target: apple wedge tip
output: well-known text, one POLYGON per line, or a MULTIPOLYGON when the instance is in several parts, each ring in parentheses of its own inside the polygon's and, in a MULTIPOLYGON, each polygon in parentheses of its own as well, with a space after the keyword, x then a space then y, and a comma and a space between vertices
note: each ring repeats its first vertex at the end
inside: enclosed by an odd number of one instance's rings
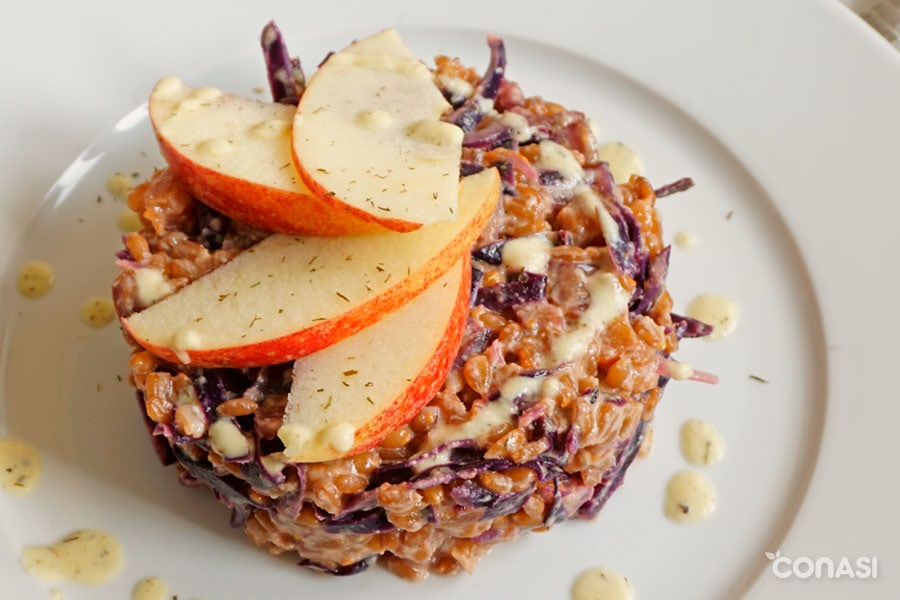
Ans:
POLYGON ((419 295, 394 312, 353 336, 314 354, 301 358, 294 363, 293 380, 283 423, 277 435, 285 444, 284 457, 293 462, 321 462, 368 450, 382 441, 392 430, 411 419, 439 390, 457 353, 467 316, 471 281, 471 264, 467 255, 419 295))
POLYGON ((388 29, 358 41, 329 57, 312 77, 294 116, 291 138, 294 163, 308 189, 323 200, 361 220, 369 219, 393 231, 412 231, 424 225, 457 218, 456 182, 458 178, 463 136, 461 128, 440 119, 451 107, 436 86, 431 71, 411 53, 395 30, 388 29))

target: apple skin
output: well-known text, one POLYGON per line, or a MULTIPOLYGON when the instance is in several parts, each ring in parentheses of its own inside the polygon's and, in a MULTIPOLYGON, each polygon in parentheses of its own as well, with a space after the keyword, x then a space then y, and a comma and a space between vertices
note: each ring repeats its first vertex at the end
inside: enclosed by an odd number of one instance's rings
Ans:
POLYGON ((373 220, 387 229, 401 232, 412 231, 424 225, 454 219, 457 206, 453 182, 458 179, 463 136, 461 128, 442 120, 442 115, 452 109, 435 84, 432 73, 414 57, 395 30, 389 29, 359 40, 330 56, 312 77, 298 105, 291 133, 294 165, 310 192, 324 201, 335 202, 357 220, 373 220))
MULTIPOLYGON (((289 361, 325 348, 363 329, 412 299, 445 273, 463 256, 469 254, 471 247, 494 212, 500 193, 500 178, 495 168, 462 179, 460 183, 462 213, 459 222, 440 223, 406 234, 390 232, 349 238, 303 238, 275 235, 244 252, 233 260, 144 310, 121 319, 122 326, 136 342, 163 360, 200 367, 252 367, 289 361), (294 300, 275 299, 276 293, 291 281, 291 272, 307 265, 307 259, 279 260, 281 249, 264 252, 260 248, 280 245, 307 247, 314 242, 327 249, 326 243, 359 248, 358 257, 368 253, 376 257, 392 249, 404 248, 403 257, 412 251, 409 245, 414 238, 419 240, 417 253, 430 250, 409 272, 402 268, 392 280, 361 301, 346 307, 337 299, 339 310, 325 320, 295 317, 303 305, 302 295, 294 300), (295 320, 284 323, 277 334, 254 340, 243 340, 234 323, 246 325, 255 315, 274 308, 285 306, 285 314, 274 318, 295 320), (225 331, 225 341, 210 347, 177 346, 175 333, 185 327, 195 327, 193 323, 215 323, 218 332, 225 331), (226 302, 217 301, 217 295, 241 291, 242 302, 250 303, 251 309, 225 314, 226 302), (251 282, 272 270, 273 265, 288 270, 270 280, 279 287, 252 286, 251 282), (218 280, 225 278, 243 281, 238 287, 224 288, 218 280), (258 267, 264 256, 269 256, 267 267, 258 267), (431 240, 443 237, 440 247, 434 247, 431 240), (445 231, 442 237, 435 231, 445 231)), ((303 292, 304 275, 296 287, 286 291, 303 292)), ((337 298, 335 289, 324 289, 330 299, 337 298)))
POLYGON ((188 188, 203 203, 231 218, 265 230, 287 234, 334 236, 354 235, 384 231, 388 229, 362 213, 356 215, 330 204, 312 193, 306 194, 264 185, 221 172, 194 161, 184 155, 167 139, 157 137, 161 153, 172 171, 188 188))
POLYGON ((289 127, 295 111, 291 106, 263 102, 209 88, 194 88, 173 77, 166 77, 155 84, 148 103, 148 111, 160 150, 170 169, 198 199, 218 211, 232 218, 269 231, 292 234, 339 236, 385 231, 373 218, 343 210, 335 200, 309 192, 293 165, 289 128, 283 132, 269 131, 266 136, 253 135, 253 126, 269 122, 282 123, 289 127), (204 138, 229 140, 228 156, 218 156, 198 149, 204 138))
MULTIPOLYGON (((413 418, 425 404, 430 401, 443 385, 457 354, 463 335, 468 314, 471 286, 471 258, 467 255, 450 270, 459 272, 459 282, 449 319, 440 334, 436 336, 436 346, 428 354, 428 358, 401 393, 391 398, 377 398, 374 402, 380 405, 375 416, 364 417, 367 402, 361 395, 349 401, 363 406, 344 410, 366 421, 355 428, 353 443, 348 449, 339 450, 326 443, 304 444, 300 453, 286 457, 293 462, 309 463, 331 460, 365 451, 377 446, 390 432, 413 418)), ((348 368, 352 363, 345 361, 342 354, 336 356, 335 369, 348 368)), ((403 360, 404 347, 392 349, 390 359, 403 360)), ((294 377, 302 377, 303 358, 295 364, 294 377)), ((410 330, 408 336, 421 335, 421 330, 410 330)), ((291 408, 290 403, 284 420, 289 421, 291 408)), ((407 323, 406 328, 415 327, 417 323, 407 323)))

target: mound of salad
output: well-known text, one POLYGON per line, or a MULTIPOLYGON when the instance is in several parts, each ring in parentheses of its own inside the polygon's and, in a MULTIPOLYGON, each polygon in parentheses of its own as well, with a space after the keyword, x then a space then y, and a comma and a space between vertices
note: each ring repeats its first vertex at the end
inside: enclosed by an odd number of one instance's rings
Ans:
POLYGON ((654 411, 670 378, 711 379, 672 359, 681 339, 708 335, 710 327, 675 313, 666 282, 671 250, 664 242, 656 199, 692 187, 688 178, 655 188, 641 174, 616 181, 586 115, 527 92, 505 76, 506 54, 503 40, 487 35, 490 58, 483 74, 449 56, 438 56, 430 68, 406 55, 392 29, 329 54, 309 80, 273 21, 262 32, 262 46, 273 100, 265 102, 164 80, 155 89, 168 120, 153 119, 167 164, 134 190, 127 203, 140 216, 142 228, 125 236, 112 296, 131 350, 130 378, 155 449, 164 465, 174 465, 183 485, 207 490, 231 511, 230 523, 272 554, 295 553, 304 567, 338 575, 356 574, 377 562, 405 579, 470 570, 493 546, 570 519, 591 519, 598 514, 650 437, 654 411), (380 174, 396 188, 356 201, 357 183, 382 158, 346 150, 329 157, 320 147, 370 143, 385 156, 409 152, 407 159, 454 166, 440 175, 380 174), (374 102, 379 93, 410 95, 426 110, 397 134, 405 114, 374 102), (240 125, 259 134, 239 140, 202 129, 237 122, 247 113, 268 115, 265 120, 240 125), (252 156, 289 156, 285 164, 229 159, 236 151, 216 141, 252 144, 252 156), (300 314, 321 295, 330 313, 302 324, 300 314), (372 81, 372 105, 337 94, 372 81), (260 333, 270 312, 289 333, 260 333), (349 114, 322 123, 327 108, 347 104, 349 114), (344 275, 363 257, 373 266, 364 276, 344 275), (407 192, 427 192, 408 209, 400 197, 407 192), (340 188, 336 169, 351 173, 340 188), (414 211, 434 198, 424 217, 414 211), (344 128, 360 137, 349 143, 344 128), (448 177, 454 198, 445 199, 448 177))

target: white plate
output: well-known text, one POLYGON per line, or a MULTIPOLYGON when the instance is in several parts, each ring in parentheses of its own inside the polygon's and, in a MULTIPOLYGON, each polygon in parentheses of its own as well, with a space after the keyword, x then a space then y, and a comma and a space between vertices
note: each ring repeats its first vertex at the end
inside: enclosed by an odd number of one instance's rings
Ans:
POLYGON ((153 14, 122 23, 111 2, 98 3, 109 11, 64 7, 40 28, 37 7, 2 25, 3 77, 17 90, 0 119, 0 181, 5 197, 0 209, 2 352, 0 359, 0 431, 37 444, 46 465, 40 488, 28 498, 0 496, 0 592, 19 598, 45 598, 54 587, 70 598, 125 598, 141 576, 161 575, 181 598, 317 597, 370 598, 564 598, 577 571, 601 564, 627 573, 642 598, 883 597, 900 586, 895 566, 900 558, 894 509, 900 502, 896 453, 888 441, 900 414, 889 376, 898 356, 891 343, 900 328, 891 300, 900 290, 888 262, 899 250, 891 220, 900 216, 894 197, 900 183, 893 144, 900 138, 900 59, 840 6, 826 2, 784 3, 774 0, 733 3, 686 2, 556 3, 558 14, 545 19, 532 9, 457 3, 438 12, 410 1, 379 6, 354 1, 305 13, 288 5, 233 7, 226 24, 209 18, 215 3, 156 2, 153 14), (437 578, 413 586, 376 569, 354 578, 320 578, 263 553, 227 526, 227 512, 205 494, 179 487, 171 470, 158 467, 124 376, 128 353, 115 328, 91 331, 78 321, 78 305, 88 295, 104 293, 116 272, 111 257, 120 244, 114 220, 122 206, 103 189, 113 171, 148 173, 161 163, 140 102, 158 77, 169 74, 247 94, 265 82, 255 38, 263 23, 274 15, 309 72, 326 52, 383 26, 397 26, 418 55, 453 54, 482 69, 488 57, 483 34, 492 30, 507 39, 510 75, 527 93, 540 94, 591 114, 606 137, 623 139, 640 149, 655 184, 690 174, 698 187, 662 201, 668 237, 682 229, 698 234, 700 246, 673 254, 670 284, 679 310, 697 293, 716 292, 737 298, 743 311, 740 330, 721 343, 685 342, 681 358, 721 376, 721 385, 671 384, 658 414, 653 455, 636 463, 597 521, 569 523, 495 549, 471 576, 437 578), (711 520, 696 526, 673 526, 660 513, 665 481, 685 464, 677 452, 677 430, 684 418, 710 419, 724 433, 729 447, 726 461, 706 471, 719 490, 720 508, 711 520), (22 544, 48 543, 83 526, 114 532, 126 548, 126 568, 112 583, 96 588, 33 581, 16 565, 22 544), (771 573, 762 553, 780 549, 785 556, 877 556, 881 567, 876 581, 780 580, 771 573), (58 285, 47 298, 30 302, 16 295, 11 282, 22 260, 42 257, 58 267, 58 285), (105 132, 67 169, 62 168, 97 130, 105 132), (63 171, 42 203, 33 200, 63 171))

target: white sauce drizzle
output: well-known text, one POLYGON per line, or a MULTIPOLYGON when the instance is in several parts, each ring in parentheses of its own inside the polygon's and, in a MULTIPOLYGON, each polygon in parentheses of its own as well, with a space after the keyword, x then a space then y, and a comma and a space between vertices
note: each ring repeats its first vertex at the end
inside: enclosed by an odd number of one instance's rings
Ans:
POLYGON ((687 363, 671 360, 667 362, 668 375, 675 380, 686 380, 691 378, 694 374, 693 368, 687 363))
POLYGON ((49 292, 53 285, 55 278, 55 271, 53 267, 45 261, 39 260, 32 260, 27 262, 21 267, 17 277, 16 285, 20 293, 29 298, 35 298, 43 296, 49 292))
POLYGON ((573 186, 584 178, 584 171, 573 153, 567 148, 555 142, 548 140, 544 140, 539 143, 539 150, 538 159, 534 163, 534 167, 539 171, 557 171, 563 179, 563 183, 573 186))
POLYGON ((42 468, 40 457, 36 449, 30 444, 23 440, 12 438, 0 438, 0 488, 14 495, 24 495, 30 493, 36 486, 41 476, 42 468))
POLYGON ((122 568, 124 555, 122 547, 115 537, 103 531, 91 530, 79 530, 48 546, 26 546, 22 552, 21 563, 26 572, 36 577, 49 582, 69 581, 86 584, 99 584, 107 582, 117 575, 122 568))
POLYGON ((142 227, 142 223, 138 214, 129 208, 125 208, 118 215, 116 222, 118 229, 124 233, 127 233, 139 231, 142 227))
POLYGON ((365 129, 378 130, 386 129, 391 126, 394 120, 392 116, 387 112, 383 110, 374 109, 360 112, 356 118, 356 123, 365 129))
POLYGON ((674 242, 676 246, 682 249, 689 249, 695 247, 698 242, 698 238, 696 234, 688 231, 679 231, 674 238, 674 242))
POLYGON ((344 422, 339 422, 322 431, 321 434, 325 442, 337 451, 343 453, 349 451, 353 446, 355 438, 355 429, 350 423, 344 422))
POLYGON ((572 200, 584 214, 596 213, 607 245, 611 245, 617 243, 620 239, 619 227, 595 191, 590 186, 580 185, 573 190, 573 196, 572 200))
POLYGON ((643 160, 639 154, 632 148, 620 141, 613 141, 601 145, 598 149, 598 154, 600 159, 608 163, 609 169, 617 183, 626 183, 633 174, 638 175, 642 175, 644 170, 643 160))
POLYGON ((145 577, 138 581, 134 586, 131 592, 130 600, 170 600, 171 598, 169 587, 165 581, 158 577, 145 577))
MULTIPOLYGON (((451 440, 464 439, 477 439, 488 434, 494 429, 508 421, 514 409, 514 401, 520 397, 537 393, 543 384, 543 378, 537 377, 513 376, 501 385, 499 397, 492 401, 484 403, 477 408, 475 413, 466 422, 458 424, 445 424, 432 429, 428 436, 428 448, 434 448, 451 440)), ((439 456, 426 462, 434 464, 441 464, 439 456)), ((420 469, 424 470, 425 466, 420 465, 420 469)))
POLYGON ((240 458, 249 454, 250 450, 249 442, 237 425, 230 418, 224 417, 219 417, 209 428, 209 440, 213 450, 225 458, 230 459, 240 458))
POLYGON ((190 364, 190 357, 187 351, 202 347, 202 337, 199 331, 191 327, 183 327, 175 332, 172 339, 171 347, 177 357, 183 364, 190 364))
POLYGON ((667 485, 664 507, 664 512, 667 518, 678 523, 697 523, 707 518, 715 511, 717 504, 717 494, 712 482, 701 472, 694 470, 684 470, 671 477, 667 485))
POLYGON ((526 118, 523 116, 513 112, 504 112, 499 119, 500 123, 511 128, 513 136, 520 144, 528 141, 533 137, 533 131, 526 118))
POLYGON ((111 298, 103 296, 95 296, 87 298, 82 304, 81 309, 81 319, 88 326, 96 328, 102 328, 112 323, 116 316, 115 309, 111 298))
POLYGON ((688 316, 714 327, 713 331, 706 339, 720 340, 734 331, 738 324, 739 316, 739 307, 734 300, 720 295, 712 294, 705 294, 697 297, 692 301, 687 310, 688 316))
POLYGON ((474 94, 474 88, 469 82, 464 79, 443 74, 436 76, 436 84, 445 90, 450 94, 450 101, 455 104, 468 98, 474 94))
POLYGON ((725 457, 725 443, 721 434, 713 425, 705 421, 697 419, 685 421, 680 430, 680 448, 685 459, 690 463, 697 466, 708 466, 719 462, 725 457))
POLYGON ((198 142, 197 147, 197 153, 215 157, 222 156, 232 151, 235 145, 223 138, 215 137, 217 138, 211 138, 198 142))
POLYGON ((282 119, 274 118, 262 121, 251 126, 248 131, 250 137, 258 139, 269 140, 274 140, 280 137, 288 137, 290 134, 292 123, 282 119))
POLYGON ((106 184, 107 189, 115 198, 122 200, 126 200, 128 196, 135 187, 135 180, 129 175, 121 172, 117 172, 108 177, 106 184))
MULTIPOLYGON (((426 451, 453 440, 462 439, 479 439, 498 427, 508 422, 515 409, 514 402, 517 398, 541 393, 545 397, 552 398, 558 395, 562 385, 556 376, 528 377, 515 375, 502 384, 497 398, 473 408, 474 412, 465 422, 457 424, 443 424, 430 431, 426 451)), ((591 297, 590 304, 573 327, 553 340, 549 354, 551 362, 544 367, 553 367, 572 360, 586 351, 587 346, 612 318, 626 310, 629 296, 611 273, 597 271, 589 276, 586 285, 591 297)), ((445 463, 448 457, 442 452, 424 460, 415 467, 420 472, 432 466, 445 463)), ((285 428, 278 434, 287 445, 294 437, 290 434, 281 435, 285 428)))
POLYGON ((437 120, 426 119, 415 122, 408 127, 407 134, 412 138, 438 146, 448 146, 457 142, 459 129, 455 126, 445 122, 437 120))
POLYGON ((590 303, 574 326, 553 340, 549 354, 552 364, 544 366, 554 366, 571 361, 583 354, 598 332, 604 328, 609 321, 626 309, 630 296, 622 287, 615 276, 609 272, 598 271, 588 277, 586 286, 590 294, 590 303))
POLYGON ((369 69, 380 69, 398 73, 403 75, 432 78, 431 73, 425 65, 417 59, 381 54, 358 54, 350 52, 338 52, 328 57, 328 64, 335 66, 348 66, 361 67, 369 69))
POLYGON ((583 571, 576 577, 571 590, 571 600, 634 600, 634 590, 626 577, 622 574, 607 568, 599 567, 583 571))
POLYGON ((309 428, 297 423, 284 423, 279 429, 277 435, 285 445, 284 453, 287 457, 300 455, 303 450, 305 445, 312 437, 313 433, 309 428))
POLYGON ((136 286, 137 297, 140 303, 146 307, 171 294, 174 290, 170 282, 166 280, 162 272, 157 269, 151 268, 141 268, 134 271, 134 278, 136 286))
POLYGON ((553 243, 544 235, 538 234, 510 239, 503 244, 501 252, 501 258, 504 265, 509 271, 525 271, 537 274, 546 274, 549 261, 549 252, 553 247, 553 243))

